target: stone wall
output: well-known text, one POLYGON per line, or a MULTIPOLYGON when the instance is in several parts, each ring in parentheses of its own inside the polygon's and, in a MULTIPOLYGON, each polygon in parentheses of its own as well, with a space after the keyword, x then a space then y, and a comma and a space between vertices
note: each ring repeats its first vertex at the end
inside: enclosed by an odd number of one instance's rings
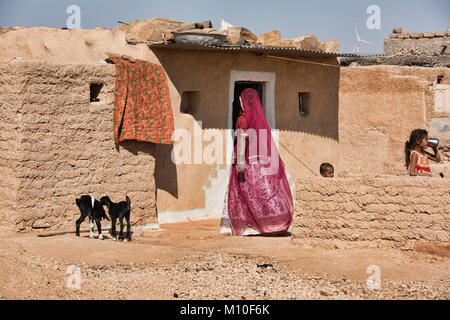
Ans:
POLYGON ((404 178, 396 177, 362 177, 339 179, 309 178, 298 180, 297 186, 293 233, 294 241, 305 245, 317 245, 336 248, 369 247, 383 247, 409 249, 413 249, 416 241, 420 240, 444 242, 450 242, 450 179, 411 177, 404 178))
POLYGON ((114 65, 88 64, 56 64, 44 62, 21 61, 1 64, 0 83, 0 106, 2 113, 0 147, 1 155, 0 198, 2 209, 0 219, 1 225, 18 230, 40 229, 61 230, 72 230, 80 214, 74 200, 82 194, 91 194, 98 199, 106 193, 116 202, 125 200, 127 194, 132 200, 132 224, 139 225, 156 222, 156 208, 154 172, 155 160, 152 154, 155 145, 130 142, 115 146, 113 135, 113 120, 115 69, 114 65), (90 87, 92 83, 103 85, 99 95, 100 102, 90 103, 90 87))
POLYGON ((398 53, 414 52, 426 55, 437 55, 446 54, 450 55, 450 29, 442 32, 434 32, 416 33, 404 32, 399 28, 395 28, 389 39, 385 39, 384 46, 384 53, 387 55, 392 55, 398 53))

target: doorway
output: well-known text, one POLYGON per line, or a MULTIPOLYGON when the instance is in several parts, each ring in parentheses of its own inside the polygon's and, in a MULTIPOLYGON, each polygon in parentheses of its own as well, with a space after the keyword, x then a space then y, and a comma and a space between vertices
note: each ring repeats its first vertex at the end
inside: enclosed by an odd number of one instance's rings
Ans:
POLYGON ((250 88, 251 88, 257 91, 260 99, 263 110, 265 110, 263 103, 263 83, 254 81, 237 81, 236 83, 235 81, 234 94, 234 99, 232 104, 233 108, 232 122, 234 131, 236 128, 236 122, 239 115, 241 111, 241 108, 239 98, 241 94, 245 89, 250 88))
POLYGON ((228 123, 226 150, 226 157, 227 171, 232 164, 234 143, 234 132, 236 121, 240 111, 239 96, 245 88, 252 88, 257 91, 261 100, 262 107, 270 128, 275 130, 275 87, 276 75, 274 72, 254 71, 231 70, 229 84, 228 123))
POLYGON ((276 126, 275 121, 275 86, 276 74, 272 72, 254 71, 249 71, 231 70, 230 75, 229 89, 228 120, 228 129, 231 130, 235 127, 235 123, 238 116, 239 105, 235 103, 239 98, 240 93, 247 87, 253 88, 258 91, 262 107, 270 128, 274 130, 276 126))

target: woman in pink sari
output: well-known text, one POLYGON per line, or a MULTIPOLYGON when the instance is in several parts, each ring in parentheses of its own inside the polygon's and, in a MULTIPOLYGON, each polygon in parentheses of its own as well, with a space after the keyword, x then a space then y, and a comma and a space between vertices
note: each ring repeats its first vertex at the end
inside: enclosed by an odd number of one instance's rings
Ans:
POLYGON ((233 161, 221 224, 221 233, 230 233, 237 235, 280 234, 284 233, 289 229, 293 214, 293 202, 291 193, 284 169, 284 165, 280 157, 271 134, 270 128, 263 112, 257 91, 249 88, 244 90, 240 97, 242 110, 236 124, 238 142, 234 152, 235 156, 233 161))

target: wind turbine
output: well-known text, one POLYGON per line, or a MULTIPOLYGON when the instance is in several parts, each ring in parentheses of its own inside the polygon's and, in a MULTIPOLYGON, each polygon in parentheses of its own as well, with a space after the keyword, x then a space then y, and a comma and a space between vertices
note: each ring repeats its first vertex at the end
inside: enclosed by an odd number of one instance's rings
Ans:
POLYGON ((359 53, 360 51, 360 43, 373 44, 372 42, 366 41, 361 39, 357 30, 357 28, 358 27, 354 26, 355 34, 356 34, 357 42, 355 47, 353 51, 353 53, 359 53))

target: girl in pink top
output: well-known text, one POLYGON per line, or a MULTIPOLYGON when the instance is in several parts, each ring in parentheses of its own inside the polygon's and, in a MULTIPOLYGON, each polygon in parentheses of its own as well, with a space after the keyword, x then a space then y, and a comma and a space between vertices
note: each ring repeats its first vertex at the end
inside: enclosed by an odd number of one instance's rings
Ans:
POLYGON ((406 166, 409 170, 410 176, 431 176, 431 169, 429 159, 437 162, 441 162, 441 157, 439 152, 437 146, 433 146, 434 155, 430 153, 425 150, 429 146, 428 141, 428 134, 426 130, 421 129, 417 129, 412 132, 409 141, 405 145, 406 166))

